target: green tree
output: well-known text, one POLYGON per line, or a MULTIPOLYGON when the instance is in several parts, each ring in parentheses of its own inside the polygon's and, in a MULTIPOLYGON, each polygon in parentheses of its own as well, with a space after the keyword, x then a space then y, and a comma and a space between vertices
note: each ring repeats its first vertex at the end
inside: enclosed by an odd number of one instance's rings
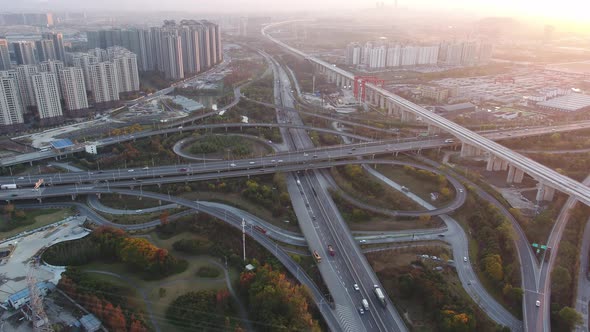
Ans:
POLYGON ((575 309, 566 306, 559 311, 559 316, 562 321, 571 329, 573 329, 576 325, 580 324, 583 320, 582 316, 575 309))
POLYGON ((552 290, 557 293, 563 294, 565 292, 570 288, 572 279, 569 271, 565 268, 561 266, 554 267, 552 274, 552 290))

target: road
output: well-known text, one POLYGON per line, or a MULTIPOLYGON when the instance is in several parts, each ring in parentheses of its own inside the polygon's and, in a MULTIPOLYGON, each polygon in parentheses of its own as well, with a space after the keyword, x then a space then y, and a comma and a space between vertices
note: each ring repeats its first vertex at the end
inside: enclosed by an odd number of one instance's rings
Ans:
POLYGON ((590 238, 590 218, 589 218, 584 228, 583 240, 580 251, 580 263, 578 277, 578 282, 575 306, 575 309, 582 315, 583 323, 577 326, 575 330, 577 332, 589 332, 589 310, 588 310, 590 298, 590 280, 588 277, 589 266, 590 238))

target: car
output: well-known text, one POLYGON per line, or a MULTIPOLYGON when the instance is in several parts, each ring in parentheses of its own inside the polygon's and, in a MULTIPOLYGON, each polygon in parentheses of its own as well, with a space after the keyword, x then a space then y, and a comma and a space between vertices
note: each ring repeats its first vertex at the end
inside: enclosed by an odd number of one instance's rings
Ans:
POLYGON ((304 153, 303 156, 306 157, 308 156, 308 153, 304 153))
POLYGON ((102 171, 98 171, 97 174, 101 174, 105 172, 102 171))
POLYGON ((19 195, 17 194, 11 194, 11 197, 16 197, 19 195))
POLYGON ((467 262, 467 257, 463 257, 463 261, 466 262, 467 262))
POLYGON ((355 291, 359 291, 360 289, 358 285, 358 284, 355 283, 353 286, 353 287, 355 291))
POLYGON ((231 163, 230 165, 231 167, 235 167, 238 166, 234 163, 231 163))
POLYGON ((318 158, 318 156, 317 155, 313 155, 313 158, 318 158))
POLYGON ((254 165, 256 163, 252 161, 248 163, 251 165, 254 165))
POLYGON ((439 234, 438 237, 445 237, 445 235, 443 234, 439 234))
POLYGON ((264 172, 264 169, 262 168, 258 170, 260 171, 258 172, 264 172))
POLYGON ((350 155, 354 154, 352 152, 348 152, 349 156, 350 155))
POLYGON ((551 131, 556 131, 556 129, 551 129, 551 131))
POLYGON ((459 189, 459 192, 462 193, 465 191, 463 189, 459 189))
POLYGON ((23 180, 25 178, 21 176, 22 177, 17 178, 20 180, 23 180))
POLYGON ((186 168, 180 168, 179 171, 182 172, 187 172, 188 169, 186 168))
POLYGON ((363 239, 364 240, 360 240, 359 243, 362 243, 360 244, 365 243, 367 242, 367 241, 363 239))
POLYGON ((281 163, 284 161, 281 159, 280 159, 276 162, 281 163))
POLYGON ((364 309, 361 307, 359 307, 359 313, 360 315, 364 315, 364 309))
POLYGON ((271 163, 276 163, 276 160, 271 160, 271 163))
POLYGON ((541 303, 540 300, 537 300, 535 304, 537 306, 535 307, 540 307, 541 303))
POLYGON ((142 169, 144 170, 149 170, 149 167, 147 166, 142 169))
POLYGON ((350 149, 353 151, 354 151, 357 149, 355 148, 350 149))
POLYGON ((129 169, 128 172, 134 172, 134 169, 129 169))
POLYGON ((139 213, 143 212, 143 210, 139 209, 134 211, 137 213, 139 213))

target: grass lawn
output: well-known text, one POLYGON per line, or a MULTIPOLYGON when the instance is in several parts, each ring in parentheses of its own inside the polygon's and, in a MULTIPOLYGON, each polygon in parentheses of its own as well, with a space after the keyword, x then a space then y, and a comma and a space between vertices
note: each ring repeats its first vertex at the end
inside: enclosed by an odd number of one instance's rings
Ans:
POLYGON ((371 166, 387 177, 399 184, 405 186, 413 193, 437 207, 443 206, 449 201, 443 201, 439 200, 435 201, 431 201, 430 196, 430 192, 439 192, 439 187, 437 183, 421 180, 406 173, 402 168, 404 167, 384 165, 379 165, 375 168, 374 165, 371 166))
MULTIPOLYGON (((150 222, 159 219, 163 211, 159 211, 157 212, 136 214, 114 215, 106 213, 99 212, 102 216, 114 223, 125 225, 136 224, 140 224, 150 222)), ((187 209, 185 208, 178 208, 176 209, 168 209, 169 215, 173 215, 187 209)))
MULTIPOLYGON (((69 209, 37 209, 33 210, 25 210, 25 220, 13 221, 23 225, 8 231, 0 232, 0 238, 4 239, 15 235, 21 232, 33 229, 54 223, 62 220, 75 213, 69 209)), ((0 224, 8 223, 7 222, 4 217, 0 219, 0 224)))
MULTIPOLYGON (((131 209, 131 210, 148 208, 160 206, 158 200, 149 198, 142 198, 141 200, 136 197, 123 195, 116 195, 102 194, 100 200, 101 203, 106 206, 117 209, 131 209)), ((161 204, 167 204, 169 203, 163 202, 161 204)))
POLYGON ((284 223, 285 219, 283 218, 274 217, 271 211, 244 198, 238 193, 203 192, 191 192, 189 193, 184 193, 178 196, 186 199, 195 200, 200 200, 224 203, 248 212, 278 227, 288 230, 298 232, 300 230, 293 219, 288 223, 284 223))
MULTIPOLYGON (((218 278, 199 278, 196 273, 200 268, 205 266, 217 269, 220 269, 209 261, 218 259, 210 256, 196 256, 186 255, 176 252, 172 248, 172 244, 180 239, 195 238, 199 236, 188 233, 182 233, 167 239, 159 239, 155 232, 151 232, 140 236, 148 239, 154 244, 171 252, 177 257, 186 259, 189 263, 187 270, 181 273, 177 274, 158 280, 144 280, 138 277, 133 273, 128 271, 124 264, 120 263, 110 264, 96 262, 80 266, 81 270, 97 270, 106 271, 118 274, 122 276, 133 284, 137 289, 141 289, 147 295, 147 300, 151 302, 154 316, 162 331, 176 331, 183 330, 174 325, 169 324, 165 318, 166 309, 171 302, 179 296, 192 291, 224 289, 226 286, 225 276, 223 270, 218 278), (160 296, 160 288, 166 289, 164 296, 160 296)), ((128 288, 130 284, 117 278, 110 276, 95 274, 101 278, 108 278, 109 282, 117 280, 128 288)), ((239 272, 230 268, 230 278, 234 283, 239 277, 239 272)), ((139 301, 146 307, 138 292, 136 295, 139 301)), ((148 311, 145 309, 146 315, 145 319, 150 323, 148 311)))

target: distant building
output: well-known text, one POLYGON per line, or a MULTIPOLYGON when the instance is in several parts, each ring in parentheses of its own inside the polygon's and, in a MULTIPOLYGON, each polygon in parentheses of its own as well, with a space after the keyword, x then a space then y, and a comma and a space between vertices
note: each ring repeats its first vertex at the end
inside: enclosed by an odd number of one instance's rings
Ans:
POLYGON ((35 95, 37 108, 40 122, 44 125, 55 124, 59 123, 63 121, 63 113, 60 98, 60 91, 57 75, 49 72, 42 72, 31 76, 35 95))
POLYGON ((92 93, 94 100, 97 104, 115 101, 119 100, 119 95, 118 80, 116 74, 117 73, 115 65, 113 62, 106 61, 90 65, 90 70, 92 93))
POLYGON ((0 37, 0 70, 8 70, 12 67, 11 64, 10 56, 9 52, 8 43, 6 39, 1 39, 0 37))
POLYGON ((422 95, 422 97, 428 99, 432 100, 438 104, 442 103, 448 99, 450 94, 450 93, 449 89, 437 87, 433 87, 425 86, 426 87, 421 87, 422 95))
POLYGON ((63 97, 66 110, 71 111, 86 109, 89 107, 86 92, 86 88, 82 69, 77 67, 68 67, 63 69, 59 72, 62 95, 63 97))
POLYGON ((16 67, 15 72, 14 70, 16 76, 23 105, 23 107, 34 106, 36 105, 36 101, 35 96, 33 85, 31 77, 38 73, 38 67, 34 65, 21 65, 16 67))
POLYGON ((12 43, 13 45, 17 65, 33 65, 37 63, 34 52, 35 47, 34 42, 30 41, 21 41, 12 43))
POLYGON ((472 41, 468 41, 470 42, 466 42, 462 43, 461 64, 467 66, 471 66, 476 64, 477 48, 477 43, 472 41))
POLYGON ((57 60, 57 56, 55 52, 54 43, 53 45, 53 40, 48 40, 44 39, 35 41, 35 49, 36 47, 37 57, 38 61, 40 61, 57 60))
POLYGON ((115 64, 116 74, 119 83, 117 84, 119 93, 138 91, 140 87, 137 60, 137 55, 126 49, 121 47, 112 47, 107 50, 110 60, 115 64))
POLYGON ((346 57, 346 64, 351 65, 356 65, 354 66, 361 64, 361 55, 362 51, 361 46, 357 43, 350 43, 347 45, 345 59, 346 57))
POLYGON ((590 110, 590 95, 581 94, 577 93, 573 93, 560 97, 554 98, 543 102, 537 103, 537 106, 545 110, 564 112, 573 112, 586 111, 590 110))
POLYGON ((461 103, 459 104, 448 105, 442 106, 437 106, 436 108, 436 112, 445 115, 457 115, 466 113, 473 112, 476 110, 476 106, 470 103, 461 103))
POLYGON ((51 40, 53 44, 54 50, 55 56, 56 54, 56 59, 61 61, 64 62, 66 61, 66 56, 64 44, 63 40, 63 36, 61 33, 53 32, 47 32, 42 34, 43 41, 44 40, 51 40))
POLYGON ((94 332, 99 330, 100 329, 102 324, 98 318, 92 314, 87 314, 89 315, 85 315, 80 318, 80 323, 82 327, 85 332, 94 332))
POLYGON ((16 78, 12 76, 10 76, 8 72, 0 72, 0 132, 12 132, 16 131, 15 126, 19 126, 23 124, 23 116, 24 110, 18 90, 18 84, 16 78))

